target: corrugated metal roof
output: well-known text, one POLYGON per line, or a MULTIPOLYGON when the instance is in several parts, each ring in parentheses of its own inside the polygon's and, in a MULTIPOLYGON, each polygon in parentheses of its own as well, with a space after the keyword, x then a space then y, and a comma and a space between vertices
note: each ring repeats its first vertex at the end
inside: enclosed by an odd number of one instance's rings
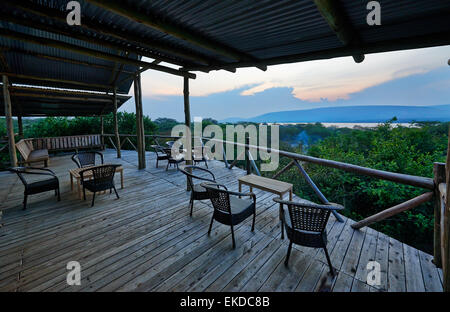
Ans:
MULTIPOLYGON (((125 55, 123 51, 129 51, 128 58, 139 59, 138 54, 151 57, 193 70, 205 70, 238 67, 276 64, 352 55, 356 53, 367 53, 450 44, 450 1, 446 0, 380 0, 382 26, 370 26, 365 22, 368 11, 366 7, 367 1, 341 0, 332 1, 337 6, 359 40, 358 45, 346 45, 340 41, 320 12, 313 1, 307 0, 188 0, 168 0, 113 1, 81 0, 82 26, 68 26, 65 22, 67 0, 5 0, 0 9, 0 29, 6 29, 62 41, 75 45, 113 54, 125 55), (220 47, 213 49, 195 39, 220 47), (178 34, 166 28, 179 30, 178 34), (138 18, 134 14, 145 14, 138 18)), ((4 51, 5 57, 13 72, 69 81, 85 82, 89 84, 111 85, 117 65, 113 62, 43 45, 30 44, 8 39, 0 35, 0 46, 11 50, 4 51), (37 53, 89 63, 97 66, 61 62, 54 59, 43 59, 37 53), (36 53, 26 56, 23 51, 36 53)), ((128 93, 132 81, 129 79, 119 85, 119 92, 128 93)), ((135 72, 138 66, 126 65, 122 69, 127 72, 135 72)), ((128 76, 123 72, 115 81, 122 81, 128 76)), ((14 82, 31 83, 25 79, 15 78, 14 82)))
MULTIPOLYGON (((107 114, 113 112, 113 106, 112 95, 98 93, 75 91, 70 92, 56 89, 27 87, 21 86, 10 87, 10 93, 12 108, 13 116, 90 116, 107 114)), ((0 114, 4 116, 4 109, 3 88, 0 88, 0 114)), ((132 97, 119 95, 117 97, 119 107, 132 97)))

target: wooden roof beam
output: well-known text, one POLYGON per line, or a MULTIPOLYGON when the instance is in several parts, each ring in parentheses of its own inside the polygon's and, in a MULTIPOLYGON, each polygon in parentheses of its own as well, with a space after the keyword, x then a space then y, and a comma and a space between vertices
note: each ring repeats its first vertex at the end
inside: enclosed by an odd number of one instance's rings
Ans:
POLYGON ((0 36, 12 39, 55 48, 67 50, 73 52, 111 61, 133 65, 168 73, 179 76, 195 79, 197 75, 168 67, 124 57, 96 50, 83 47, 60 41, 52 39, 30 35, 23 33, 5 29, 0 29, 0 36))
MULTIPOLYGON (((213 61, 205 56, 181 50, 153 40, 149 40, 123 31, 119 29, 112 29, 103 24, 97 23, 86 18, 82 18, 82 25, 76 26, 71 26, 84 31, 82 32, 91 31, 103 35, 112 37, 151 51, 158 50, 187 60, 206 65, 210 65, 213 61)), ((23 0, 2 0, 11 6, 19 9, 27 13, 43 17, 66 24, 66 13, 59 10, 46 7, 23 0)), ((159 54, 145 51, 141 49, 138 51, 131 51, 131 52, 153 58, 160 58, 165 62, 181 66, 185 65, 173 59, 162 56, 159 54)), ((9 15, 1 18, 23 26, 28 19, 19 19, 9 15)), ((83 36, 83 41, 95 40, 97 44, 101 44, 97 38, 92 38, 78 33, 77 36, 83 36)), ((58 29, 53 28, 48 31, 61 33, 65 31, 58 29)), ((28 26, 34 28, 48 26, 43 24, 28 26)), ((130 49, 130 47, 120 46, 121 49, 130 49)), ((70 36, 76 36, 73 32, 70 36)), ((102 42, 106 44, 108 42, 102 42)))
MULTIPOLYGON (((65 62, 73 64, 83 65, 85 66, 94 67, 111 71, 113 70, 113 67, 97 64, 91 62, 81 61, 69 58, 60 57, 42 53, 38 53, 21 49, 13 48, 13 49, 5 47, 0 47, 0 51, 16 53, 19 53, 29 55, 39 58, 47 59, 49 60, 65 62)), ((131 74, 134 72, 123 70, 122 72, 129 74, 131 74)))
MULTIPOLYGON (((129 6, 124 6, 119 2, 112 0, 86 0, 86 2, 90 3, 133 21, 137 22, 177 38, 188 42, 194 45, 234 60, 239 61, 252 61, 256 63, 257 59, 245 53, 243 53, 225 45, 198 35, 154 17, 145 14, 129 6)), ((258 68, 264 71, 268 68, 263 65, 257 65, 258 68)))
MULTIPOLYGON (((349 46, 357 47, 361 45, 359 37, 357 33, 353 28, 336 1, 334 0, 314 0, 315 3, 319 11, 330 27, 344 45, 349 46)), ((360 53, 356 53, 351 55, 356 63, 361 63, 364 59, 364 54, 360 53)))

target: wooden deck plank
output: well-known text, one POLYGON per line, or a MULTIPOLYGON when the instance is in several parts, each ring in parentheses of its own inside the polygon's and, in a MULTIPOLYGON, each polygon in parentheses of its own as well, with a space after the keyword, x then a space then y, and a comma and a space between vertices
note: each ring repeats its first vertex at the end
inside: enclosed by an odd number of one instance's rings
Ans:
POLYGON ((388 282, 388 290, 391 292, 403 292, 406 290, 405 269, 403 250, 402 243, 392 238, 389 238, 389 252, 388 282))
MULTIPOLYGON (((51 167, 60 178, 62 201, 57 203, 52 194, 44 193, 30 197, 30 205, 26 211, 20 210, 24 188, 14 174, 0 172, 0 208, 3 212, 0 231, 0 290, 13 291, 105 291, 109 290, 174 291, 376 291, 380 289, 392 291, 442 291, 441 271, 431 263, 431 256, 394 240, 368 227, 358 232, 350 228, 353 221, 344 217, 344 223, 338 222, 332 215, 327 226, 329 252, 338 274, 335 279, 328 276, 328 267, 322 250, 294 245, 288 266, 283 265, 289 240, 281 240, 277 205, 272 199, 275 195, 254 188, 257 199, 257 212, 255 233, 250 232, 251 219, 236 227, 237 248, 232 250, 229 227, 215 223, 211 238, 206 235, 212 209, 210 201, 195 201, 193 217, 189 217, 188 204, 189 198, 184 174, 173 169, 155 168, 154 153, 147 153, 147 169, 137 170, 137 154, 133 151, 123 151, 123 159, 117 159, 113 150, 104 151, 105 162, 121 164, 124 168, 125 188, 119 191, 120 201, 109 195, 98 196, 94 207, 90 207, 89 197, 86 202, 78 199, 75 193, 70 191, 68 169, 73 167, 70 156, 52 157, 51 167), (66 262, 77 259, 82 265, 82 286, 69 286, 66 282, 66 262), (380 261, 382 272, 382 285, 377 288, 367 285, 367 261, 380 261)), ((209 166, 216 176, 218 182, 226 185, 232 190, 238 190, 237 179, 247 173, 239 168, 228 169, 220 162, 210 161, 209 166)))
POLYGON ((403 244, 404 255, 405 259, 406 284, 406 290, 412 292, 424 292, 425 288, 424 281, 422 275, 422 270, 420 264, 419 255, 418 250, 413 248, 407 244, 403 244))

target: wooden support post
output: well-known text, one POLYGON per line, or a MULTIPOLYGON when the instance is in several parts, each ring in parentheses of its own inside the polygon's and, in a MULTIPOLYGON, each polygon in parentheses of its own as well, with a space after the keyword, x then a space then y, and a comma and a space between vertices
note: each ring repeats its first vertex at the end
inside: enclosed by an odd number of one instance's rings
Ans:
POLYGON ((105 149, 104 134, 104 120, 103 116, 100 116, 100 128, 101 140, 102 148, 105 149))
POLYGON ((9 81, 7 76, 3 74, 3 80, 2 78, 3 86, 3 90, 5 110, 5 117, 7 134, 8 138, 8 142, 10 161, 11 166, 17 166, 17 159, 15 143, 14 131, 12 117, 12 112, 11 101, 8 87, 9 85, 9 81))
POLYGON ((445 163, 434 163, 434 180, 435 184, 434 197, 434 234, 433 247, 434 251, 433 255, 434 257, 433 262, 437 267, 442 268, 441 240, 441 198, 439 188, 439 183, 445 183, 446 180, 445 163))
POLYGON ((441 215, 442 221, 441 231, 443 231, 442 240, 441 242, 442 246, 442 252, 443 284, 443 288, 445 292, 450 292, 450 130, 449 128, 448 145, 446 163, 445 169, 446 175, 446 190, 445 203, 443 215, 441 215))
POLYGON ((249 138, 247 135, 245 138, 245 156, 246 168, 247 174, 251 174, 251 167, 249 153, 249 138))
POLYGON ((117 106, 117 91, 116 87, 114 87, 113 92, 113 106, 114 126, 114 132, 116 140, 116 144, 117 158, 121 158, 121 150, 120 145, 121 147, 120 140, 120 139, 118 127, 117 106))
POLYGON ((22 116, 20 115, 17 116, 18 122, 18 133, 20 138, 22 139, 24 138, 23 127, 23 123, 22 116))
POLYGON ((136 127, 137 141, 138 163, 138 169, 145 169, 145 149, 143 117, 142 101, 141 88, 141 82, 140 75, 137 75, 134 80, 134 94, 135 98, 136 116, 136 127))
MULTIPOLYGON (((190 108, 189 95, 189 79, 188 77, 184 77, 184 86, 183 90, 184 98, 184 102, 185 124, 186 128, 187 126, 186 141, 186 152, 185 159, 186 165, 191 165, 192 163, 192 147, 191 124, 190 108)), ((190 188, 189 185, 188 178, 186 178, 187 189, 189 192, 190 188)))

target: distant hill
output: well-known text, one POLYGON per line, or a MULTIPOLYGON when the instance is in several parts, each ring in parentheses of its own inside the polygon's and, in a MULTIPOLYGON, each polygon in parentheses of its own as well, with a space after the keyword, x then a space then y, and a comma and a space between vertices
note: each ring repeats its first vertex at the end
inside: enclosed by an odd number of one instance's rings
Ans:
POLYGON ((226 118, 220 122, 238 122, 242 121, 259 122, 278 122, 282 123, 297 122, 330 122, 359 123, 384 122, 391 119, 395 116, 399 122, 426 121, 450 121, 450 105, 424 106, 406 106, 384 105, 378 105, 374 106, 355 106, 331 107, 312 109, 274 112, 265 114, 250 118, 226 118))

